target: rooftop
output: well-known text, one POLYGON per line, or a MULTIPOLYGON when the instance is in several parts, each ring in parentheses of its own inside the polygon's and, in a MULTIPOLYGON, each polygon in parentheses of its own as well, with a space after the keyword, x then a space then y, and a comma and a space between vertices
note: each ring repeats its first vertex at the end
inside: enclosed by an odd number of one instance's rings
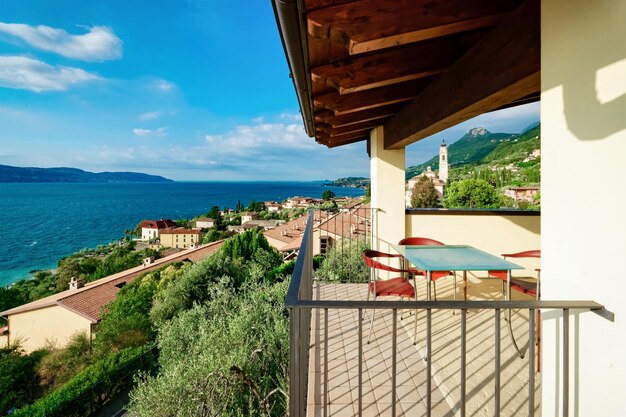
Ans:
POLYGON ((157 269, 172 263, 187 260, 198 261, 215 252, 222 246, 223 241, 218 241, 196 248, 185 250, 170 256, 159 259, 148 266, 138 266, 98 280, 87 283, 84 287, 73 290, 68 290, 1 312, 0 315, 5 317, 11 315, 48 307, 58 305, 84 317, 95 323, 100 320, 102 307, 114 300, 120 289, 119 284, 130 282, 143 273, 157 269))

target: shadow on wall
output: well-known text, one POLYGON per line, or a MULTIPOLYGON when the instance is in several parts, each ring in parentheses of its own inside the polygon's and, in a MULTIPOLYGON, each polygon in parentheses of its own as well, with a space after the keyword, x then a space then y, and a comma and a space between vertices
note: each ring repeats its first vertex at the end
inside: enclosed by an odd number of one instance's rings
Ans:
POLYGON ((577 44, 575 48, 565 46, 556 51, 542 51, 542 53, 554 53, 561 57, 563 67, 556 77, 542 74, 543 91, 562 85, 564 112, 568 128, 578 139, 586 141, 603 139, 626 128, 626 43, 622 38, 625 12, 606 13, 605 7, 610 7, 611 2, 599 2, 590 7, 588 1, 567 2, 567 7, 578 9, 568 13, 569 16, 576 16, 581 20, 576 30, 568 33, 570 39, 563 40, 564 45, 577 44), (575 51, 585 51, 585 56, 578 55, 575 51), (622 94, 615 97, 620 89, 622 94), (597 12, 601 17, 594 17, 597 12), (592 118, 594 123, 587 123, 592 118), (610 22, 606 17, 611 16, 610 22))

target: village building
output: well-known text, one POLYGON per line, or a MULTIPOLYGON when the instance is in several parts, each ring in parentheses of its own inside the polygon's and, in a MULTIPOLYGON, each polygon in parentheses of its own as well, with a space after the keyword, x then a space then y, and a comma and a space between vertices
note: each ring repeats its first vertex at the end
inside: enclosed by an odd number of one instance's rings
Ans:
POLYGON ((276 202, 269 202, 269 205, 267 202, 265 205, 267 211, 271 213, 271 212, 278 213, 281 211, 282 207, 282 206, 280 203, 276 202))
POLYGON ((505 190, 504 195, 513 198, 516 204, 520 201, 533 202, 535 197, 540 191, 540 186, 527 186, 525 187, 511 187, 505 190))
POLYGON ((177 226, 175 222, 169 219, 161 219, 159 220, 145 220, 141 222, 139 226, 141 229, 141 241, 148 241, 159 238, 161 230, 177 226))
POLYGON ((195 223, 195 227, 198 229, 206 229, 211 228, 215 226, 215 220, 211 218, 198 218, 195 223))
POLYGON ((142 274, 168 265, 175 262, 189 261, 196 262, 217 251, 224 243, 220 240, 198 248, 189 249, 170 256, 148 262, 136 267, 83 285, 80 280, 72 280, 68 290, 1 312, 0 315, 8 320, 8 325, 4 328, 0 328, 0 347, 4 339, 6 343, 13 343, 19 340, 24 350, 28 353, 49 345, 62 347, 77 333, 85 333, 91 340, 97 331, 97 326, 102 316, 102 308, 114 300, 121 288, 142 274))
POLYGON ((202 231, 195 229, 186 229, 181 227, 177 228, 165 229, 160 232, 160 244, 162 247, 179 248, 183 248, 183 249, 195 247, 202 241, 202 231))
POLYGON ((245 212, 241 214, 241 223, 242 225, 250 221, 259 219, 260 217, 258 213, 254 212, 245 212))

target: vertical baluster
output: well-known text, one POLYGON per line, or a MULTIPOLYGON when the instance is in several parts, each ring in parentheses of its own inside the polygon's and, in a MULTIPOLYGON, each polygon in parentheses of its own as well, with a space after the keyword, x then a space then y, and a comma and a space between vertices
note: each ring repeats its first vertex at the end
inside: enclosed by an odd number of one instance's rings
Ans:
POLYGON ((363 394, 362 396, 363 380, 362 376, 363 370, 363 344, 362 340, 363 336, 363 310, 359 308, 358 313, 358 416, 361 417, 363 408, 363 394))
POLYGON ((426 377, 427 379, 426 383, 427 397, 426 405, 427 411, 427 417, 431 417, 431 402, 432 398, 431 391, 431 379, 432 365, 431 342, 431 324, 432 326, 431 317, 432 312, 429 307, 427 310, 427 322, 426 326, 427 330, 426 344, 427 356, 427 373, 426 377))
POLYGON ((323 406, 324 413, 324 417, 328 417, 328 408, 329 404, 328 395, 328 308, 324 308, 324 408, 323 406))
POLYGON ((397 400, 396 391, 397 375, 396 377, 397 369, 397 309, 393 309, 393 313, 392 318, 393 322, 392 331, 392 386, 391 395, 392 417, 396 417, 396 404, 397 400))
POLYGON ((462 309, 461 312, 461 417, 465 417, 466 413, 466 330, 466 319, 467 309, 462 309))
POLYGON ((495 309, 495 375, 495 388, 494 397, 495 403, 494 408, 494 416, 499 417, 500 413, 500 338, 500 309, 495 309))
POLYGON ((535 401, 535 334, 535 310, 530 308, 529 313, 529 381, 529 417, 531 417, 534 415, 535 401))
POLYGON ((563 309, 563 417, 569 417, 569 309, 565 308, 567 309, 563 309))

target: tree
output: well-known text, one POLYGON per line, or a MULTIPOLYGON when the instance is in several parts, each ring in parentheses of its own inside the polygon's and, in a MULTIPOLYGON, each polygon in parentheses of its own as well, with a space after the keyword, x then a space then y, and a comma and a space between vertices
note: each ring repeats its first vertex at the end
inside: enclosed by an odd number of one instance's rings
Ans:
POLYGON ((480 179, 465 179, 453 183, 448 187, 445 194, 444 205, 447 208, 496 208, 500 206, 500 199, 494 187, 485 181, 480 179))
POLYGON ((254 200, 252 200, 247 209, 248 211, 252 212, 256 212, 258 213, 265 210, 266 208, 263 202, 258 202, 254 200))
POLYGON ((210 210, 207 214, 208 217, 214 220, 214 227, 219 230, 223 228, 224 224, 222 215, 218 206, 212 206, 210 210))
POLYGON ((325 190, 322 194, 322 199, 326 201, 333 199, 335 197, 335 193, 333 191, 329 190, 325 190))
POLYGON ((434 186, 433 180, 425 176, 420 176, 417 180, 413 188, 411 196, 411 206, 415 208, 427 208, 439 206, 439 198, 434 186))

